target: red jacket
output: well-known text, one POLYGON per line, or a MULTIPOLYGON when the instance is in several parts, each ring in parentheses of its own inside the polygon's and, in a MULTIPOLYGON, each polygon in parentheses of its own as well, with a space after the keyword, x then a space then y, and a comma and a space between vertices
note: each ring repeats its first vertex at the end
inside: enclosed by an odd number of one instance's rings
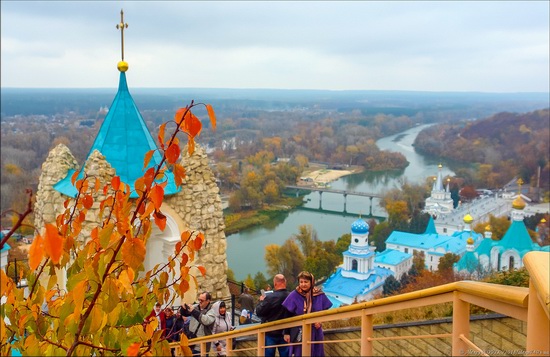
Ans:
MULTIPOLYGON (((164 332, 166 328, 166 318, 165 314, 163 310, 161 310, 159 314, 160 320, 160 330, 161 328, 164 332)), ((146 317, 146 320, 149 321, 154 318, 156 318, 156 314, 154 308, 151 313, 146 317)))

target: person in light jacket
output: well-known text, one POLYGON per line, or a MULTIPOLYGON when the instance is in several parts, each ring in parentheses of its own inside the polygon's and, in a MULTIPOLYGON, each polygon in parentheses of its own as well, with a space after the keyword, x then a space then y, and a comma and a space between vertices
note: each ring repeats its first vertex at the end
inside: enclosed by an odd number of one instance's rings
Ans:
MULTIPOLYGON (((179 308, 182 316, 190 316, 189 330, 190 336, 188 337, 192 338, 211 335, 212 333, 212 327, 216 318, 215 313, 212 308, 211 295, 209 292, 204 292, 199 295, 198 304, 191 306, 185 304, 179 308)), ((198 346, 190 346, 194 353, 199 353, 198 346)), ((207 346, 207 351, 210 352, 210 343, 207 346)))
MULTIPOLYGON (((212 309, 215 313, 216 317, 212 330, 212 334, 215 334, 230 331, 234 329, 231 323, 231 314, 227 311, 225 302, 221 301, 214 303, 212 309)), ((213 347, 217 354, 217 356, 226 356, 226 339, 221 339, 213 342, 213 347)))

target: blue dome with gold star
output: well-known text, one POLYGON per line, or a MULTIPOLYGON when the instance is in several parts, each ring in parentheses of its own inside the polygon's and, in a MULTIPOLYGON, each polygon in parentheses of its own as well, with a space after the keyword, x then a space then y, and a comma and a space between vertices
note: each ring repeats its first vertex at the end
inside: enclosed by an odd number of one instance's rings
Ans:
POLYGON ((352 223, 351 228, 351 232, 357 234, 365 234, 369 232, 369 225, 362 219, 360 218, 358 219, 352 223))

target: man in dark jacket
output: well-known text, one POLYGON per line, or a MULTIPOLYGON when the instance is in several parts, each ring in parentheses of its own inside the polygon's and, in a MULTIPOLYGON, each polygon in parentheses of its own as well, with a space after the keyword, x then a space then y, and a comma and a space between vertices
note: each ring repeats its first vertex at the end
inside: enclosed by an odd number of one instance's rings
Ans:
MULTIPOLYGON (((271 322, 289 317, 289 314, 287 310, 282 304, 283 302, 289 294, 286 288, 286 278, 281 274, 276 274, 273 280, 274 286, 274 291, 261 296, 260 301, 256 309, 256 315, 261 318, 261 323, 271 322)), ((265 346, 283 345, 286 344, 283 334, 285 330, 277 330, 266 333, 265 338, 265 346)), ((278 346, 279 356, 284 357, 289 357, 289 346, 278 346)), ((276 347, 266 348, 265 353, 265 357, 271 357, 275 356, 276 347)))

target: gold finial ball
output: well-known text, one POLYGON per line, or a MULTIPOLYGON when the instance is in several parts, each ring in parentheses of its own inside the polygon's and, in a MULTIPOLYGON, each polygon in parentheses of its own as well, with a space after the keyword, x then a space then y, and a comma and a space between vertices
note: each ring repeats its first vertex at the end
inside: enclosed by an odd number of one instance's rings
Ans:
POLYGON ((518 210, 522 210, 525 208, 526 204, 522 197, 520 196, 517 197, 517 198, 513 200, 512 205, 513 208, 518 210))
POLYGON ((487 225, 485 228, 485 231, 490 232, 492 228, 491 229, 491 225, 487 225))
POLYGON ((472 245, 474 244, 474 239, 471 237, 470 236, 467 240, 467 244, 472 245))
POLYGON ((442 164, 439 164, 438 167, 440 169, 443 167, 442 164))
POLYGON ((466 214, 463 219, 464 223, 469 224, 473 222, 474 221, 473 217, 469 214, 466 214))
POLYGON ((125 72, 127 71, 129 67, 127 62, 123 61, 119 61, 121 62, 118 62, 117 67, 120 72, 125 72))

